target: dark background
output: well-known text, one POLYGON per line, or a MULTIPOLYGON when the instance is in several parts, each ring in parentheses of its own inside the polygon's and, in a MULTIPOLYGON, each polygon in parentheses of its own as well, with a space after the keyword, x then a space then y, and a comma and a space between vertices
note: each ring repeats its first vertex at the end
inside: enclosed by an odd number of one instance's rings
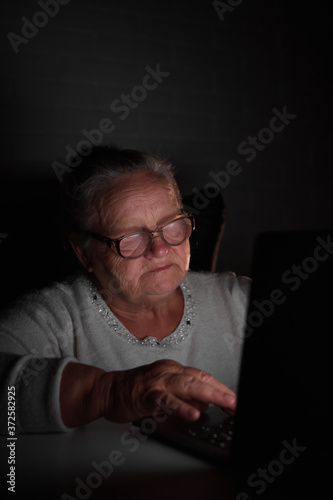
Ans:
MULTIPOLYGON (((116 127, 112 134, 105 134, 105 143, 163 153, 177 165, 177 175, 183 191, 189 193, 211 181, 208 173, 224 170, 228 161, 237 160, 243 170, 222 190, 226 206, 226 227, 220 251, 218 270, 228 269, 240 274, 251 275, 252 246, 256 235, 265 230, 296 229, 328 229, 332 227, 332 190, 330 116, 331 89, 327 77, 330 64, 330 16, 327 4, 282 0, 244 0, 219 15, 212 1, 196 0, 141 1, 71 0, 26 43, 19 44, 17 55, 6 35, 11 32, 21 35, 24 15, 31 21, 35 13, 42 10, 37 1, 3 0, 1 4, 1 184, 0 194, 3 207, 8 201, 26 203, 38 193, 46 196, 49 188, 57 189, 59 182, 51 165, 55 159, 65 164, 66 146, 74 148, 83 137, 82 130, 97 128, 101 119, 110 118, 116 127), (123 120, 109 108, 112 102, 142 83, 147 67, 157 68, 170 74, 123 120), (269 125, 274 108, 283 111, 298 115, 261 150, 250 163, 238 151, 239 144, 269 125)), ((6 227, 0 227, 3 241, 7 232, 6 227)), ((22 242, 22 259, 27 242, 22 242)))

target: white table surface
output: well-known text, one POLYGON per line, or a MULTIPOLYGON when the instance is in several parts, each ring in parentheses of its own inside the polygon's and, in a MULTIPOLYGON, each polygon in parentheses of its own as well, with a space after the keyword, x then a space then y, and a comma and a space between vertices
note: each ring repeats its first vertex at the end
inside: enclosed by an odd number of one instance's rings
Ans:
POLYGON ((16 494, 9 493, 4 485, 4 477, 9 468, 6 459, 6 437, 1 437, 1 498, 26 499, 65 500, 80 499, 132 499, 158 500, 166 498, 174 500, 183 499, 235 498, 231 491, 230 473, 227 469, 219 469, 197 458, 156 441, 150 436, 143 440, 142 435, 135 437, 128 434, 131 424, 114 424, 102 419, 67 433, 51 434, 17 435, 16 446, 16 494), (110 454, 118 454, 118 458, 124 463, 114 466, 105 479, 94 467, 92 463, 110 462, 110 454), (83 482, 87 487, 78 487, 83 482), (89 487, 88 478, 92 481, 89 487))

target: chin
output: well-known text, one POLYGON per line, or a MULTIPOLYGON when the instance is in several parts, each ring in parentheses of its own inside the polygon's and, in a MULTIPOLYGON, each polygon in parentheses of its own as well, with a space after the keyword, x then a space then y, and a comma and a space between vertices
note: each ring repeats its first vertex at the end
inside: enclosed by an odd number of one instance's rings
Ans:
POLYGON ((146 294, 151 295, 164 295, 172 292, 177 289, 180 284, 185 278, 186 272, 181 272, 176 266, 176 270, 172 268, 165 272, 153 273, 146 278, 145 286, 146 294))

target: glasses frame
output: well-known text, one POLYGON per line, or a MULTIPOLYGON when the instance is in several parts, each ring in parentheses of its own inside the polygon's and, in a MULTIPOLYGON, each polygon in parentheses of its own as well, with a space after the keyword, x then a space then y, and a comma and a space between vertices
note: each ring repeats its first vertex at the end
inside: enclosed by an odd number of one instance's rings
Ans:
POLYGON ((170 221, 160 228, 154 231, 144 230, 126 234, 118 238, 114 239, 104 236, 98 234, 93 232, 87 232, 88 235, 97 240, 106 244, 110 248, 114 250, 120 256, 125 259, 133 260, 141 257, 148 253, 151 248, 153 239, 158 235, 160 236, 164 243, 170 246, 178 246, 182 244, 186 239, 190 238, 192 234, 195 229, 195 220, 193 214, 188 214, 176 218, 170 221), (120 244, 123 239, 130 236, 136 235, 141 233, 150 234, 150 239, 146 249, 141 255, 134 257, 126 257, 121 254, 120 249, 120 244), (175 244, 172 244, 166 241, 163 234, 165 227, 174 222, 183 219, 190 219, 192 226, 190 236, 179 243, 175 244))

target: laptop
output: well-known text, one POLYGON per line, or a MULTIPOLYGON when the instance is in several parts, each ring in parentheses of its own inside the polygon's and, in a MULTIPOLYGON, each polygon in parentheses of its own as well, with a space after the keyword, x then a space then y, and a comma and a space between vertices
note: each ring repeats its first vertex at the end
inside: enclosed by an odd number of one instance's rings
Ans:
MULTIPOLYGON (((238 404, 235 417, 230 417, 219 408, 211 406, 196 423, 170 422, 156 430, 151 436, 219 466, 230 465, 240 471, 250 493, 260 493, 278 477, 289 478, 291 471, 297 475, 293 485, 297 489, 309 465, 312 472, 314 462, 324 464, 330 450, 327 441, 332 423, 332 411, 328 403, 331 396, 331 351, 333 296, 331 280, 333 276, 333 231, 263 232, 255 241, 251 276, 253 280, 247 314, 247 325, 245 330, 238 389, 238 404)), ((291 485, 288 490, 293 494, 291 485)))

